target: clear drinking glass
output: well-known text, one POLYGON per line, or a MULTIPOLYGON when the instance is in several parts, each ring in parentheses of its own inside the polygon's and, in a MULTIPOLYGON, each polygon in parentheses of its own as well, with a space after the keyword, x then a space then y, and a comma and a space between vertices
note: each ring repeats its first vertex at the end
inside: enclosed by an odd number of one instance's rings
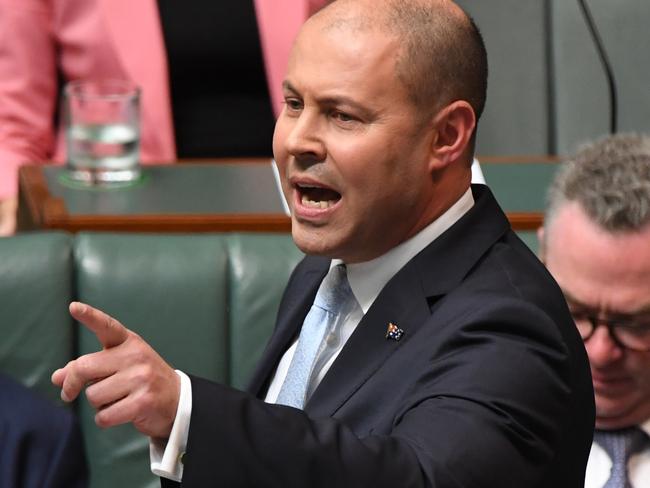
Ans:
POLYGON ((132 182, 140 178, 140 168, 139 159, 140 139, 139 88, 129 81, 121 80, 99 80, 97 81, 76 81, 68 83, 65 88, 65 114, 68 176, 74 180, 90 184, 103 184, 132 182))

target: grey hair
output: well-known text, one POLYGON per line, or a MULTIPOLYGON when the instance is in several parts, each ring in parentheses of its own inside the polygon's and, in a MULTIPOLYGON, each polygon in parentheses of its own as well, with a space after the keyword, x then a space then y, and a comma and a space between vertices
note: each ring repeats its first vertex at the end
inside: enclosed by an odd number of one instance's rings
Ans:
POLYGON ((605 137, 593 143, 582 146, 574 157, 560 167, 549 189, 547 210, 545 219, 546 227, 550 226, 558 210, 568 202, 577 202, 593 222, 606 231, 614 233, 621 232, 638 231, 650 223, 650 137, 645 135, 631 134, 622 134, 605 137))

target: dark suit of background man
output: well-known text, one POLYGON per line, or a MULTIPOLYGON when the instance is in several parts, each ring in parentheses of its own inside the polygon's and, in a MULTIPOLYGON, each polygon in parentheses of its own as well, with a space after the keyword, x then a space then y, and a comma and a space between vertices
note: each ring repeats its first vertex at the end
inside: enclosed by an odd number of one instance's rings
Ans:
POLYGON ((63 408, 48 404, 45 399, 4 375, 0 375, 0 488, 82 488, 88 486, 88 476, 83 443, 81 432, 72 413, 63 408))
POLYGON ((629 477, 630 485, 620 484, 607 486, 631 486, 635 488, 650 487, 650 340, 650 137, 627 134, 608 137, 586 146, 558 172, 550 191, 550 203, 540 241, 543 259, 563 290, 584 341, 590 362, 596 403, 596 433, 587 468, 586 488, 603 488, 610 477, 629 477), (611 445, 624 442, 630 447, 626 456, 621 455, 619 468, 611 445))
POLYGON ((292 236, 307 256, 292 275, 279 310, 277 325, 247 393, 176 373, 139 338, 113 319, 87 305, 72 303, 71 314, 95 332, 106 349, 70 363, 52 375, 67 400, 75 398, 91 379, 105 378, 84 389, 102 427, 129 421, 153 439, 154 451, 168 440, 160 459, 154 456, 154 471, 182 481, 183 486, 257 487, 486 487, 581 487, 593 429, 593 396, 586 355, 561 293, 540 262, 513 233, 506 218, 486 186, 469 187, 476 121, 484 106, 487 70, 484 46, 474 25, 453 2, 428 0, 338 0, 307 21, 295 42, 284 83, 285 105, 275 128, 274 153, 292 212, 292 236), (332 264, 345 263, 354 304, 334 342, 325 341, 327 351, 340 345, 328 362, 319 355, 311 380, 312 393, 303 410, 274 404, 291 363, 301 327, 321 282, 332 264))

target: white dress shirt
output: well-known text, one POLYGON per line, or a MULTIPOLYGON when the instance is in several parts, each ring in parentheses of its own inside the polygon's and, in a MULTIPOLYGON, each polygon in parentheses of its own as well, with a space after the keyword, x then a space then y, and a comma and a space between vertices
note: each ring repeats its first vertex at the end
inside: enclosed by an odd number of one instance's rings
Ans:
MULTIPOLYGON (((313 391, 323 378, 348 340, 383 288, 394 275, 409 261, 463 216, 474 204, 472 192, 469 188, 458 201, 437 219, 411 238, 392 249, 382 256, 367 262, 347 265, 347 274, 351 289, 358 304, 345 318, 340 330, 340 339, 334 347, 334 351, 329 351, 332 355, 324 364, 316 359, 318 370, 314 372, 314 379, 309 391, 313 391)), ((150 445, 151 470, 154 474, 177 481, 182 479, 183 466, 180 459, 186 448, 191 414, 191 381, 184 373, 177 371, 182 380, 179 407, 168 442, 152 439, 150 445)), ((275 403, 297 345, 297 338, 282 357, 276 369, 265 398, 266 403, 275 403)), ((339 260, 332 260, 331 267, 343 262, 339 260)))
MULTIPOLYGON (((612 465, 612 461, 607 453, 601 446, 594 442, 591 449, 587 465, 585 483, 585 488, 602 488, 609 478, 612 465)), ((633 488, 650 488, 650 445, 646 445, 642 451, 632 455, 628 463, 628 473, 630 482, 633 488)), ((650 436, 650 419, 638 426, 650 436)))

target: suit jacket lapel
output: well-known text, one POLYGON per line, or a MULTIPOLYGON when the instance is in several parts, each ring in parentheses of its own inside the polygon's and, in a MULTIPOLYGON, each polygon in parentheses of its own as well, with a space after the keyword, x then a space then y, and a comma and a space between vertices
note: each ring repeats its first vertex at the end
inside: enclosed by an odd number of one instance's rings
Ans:
POLYGON ((368 380, 393 352, 410 340, 416 334, 419 327, 424 324, 430 313, 426 300, 422 293, 413 291, 422 289, 419 275, 413 267, 405 267, 387 284, 366 314, 309 400, 304 410, 315 416, 330 416, 368 380), (386 330, 391 322, 406 331, 400 341, 386 339, 386 330))
POLYGON ((391 354, 414 338, 419 328, 426 323, 431 313, 428 300, 444 295, 458 286, 485 252, 510 229, 509 223, 486 186, 477 185, 473 187, 475 206, 455 224, 414 258, 389 281, 367 313, 306 405, 305 411, 315 416, 331 416, 363 385, 391 354), (384 337, 390 321, 405 331, 401 341, 388 340, 384 337))
POLYGON ((443 295, 454 289, 462 282, 478 261, 495 243, 511 230, 509 222, 487 186, 479 184, 472 187, 475 204, 463 217, 426 248, 413 260, 420 270, 427 271, 422 273, 422 283, 425 295, 430 296, 443 295), (435 274, 429 271, 435 268, 435 274))

